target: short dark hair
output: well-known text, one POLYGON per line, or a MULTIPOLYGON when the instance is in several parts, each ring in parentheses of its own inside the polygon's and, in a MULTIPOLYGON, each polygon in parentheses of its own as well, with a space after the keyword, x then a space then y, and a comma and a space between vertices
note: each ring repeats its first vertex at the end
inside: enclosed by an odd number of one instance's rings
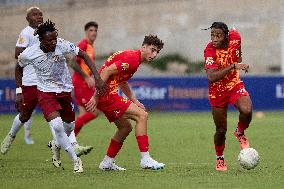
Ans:
POLYGON ((98 28, 98 26, 97 22, 93 21, 89 21, 91 22, 86 23, 84 27, 85 32, 86 31, 91 27, 93 26, 94 27, 98 28))
POLYGON ((57 32, 57 30, 55 26, 55 22, 54 24, 52 21, 48 19, 47 21, 39 25, 35 30, 34 35, 38 35, 40 42, 43 38, 43 35, 48 32, 55 32, 53 31, 57 32))
POLYGON ((144 41, 143 41, 142 45, 153 45, 155 46, 160 50, 163 48, 164 44, 162 40, 157 37, 159 36, 150 34, 144 37, 144 41))

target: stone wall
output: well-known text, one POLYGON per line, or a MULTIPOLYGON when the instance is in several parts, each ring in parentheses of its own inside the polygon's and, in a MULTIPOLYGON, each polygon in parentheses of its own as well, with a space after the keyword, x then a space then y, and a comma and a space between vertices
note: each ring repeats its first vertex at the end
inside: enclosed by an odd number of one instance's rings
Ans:
MULTIPOLYGON (((145 35, 151 33, 158 34, 165 42, 165 46, 161 54, 178 52, 187 57, 193 61, 198 61, 203 59, 203 48, 210 39, 210 31, 201 31, 201 28, 209 27, 213 21, 223 21, 232 27, 238 28, 242 36, 243 61, 251 65, 251 73, 256 73, 260 74, 269 73, 273 67, 280 68, 281 60, 281 27, 284 13, 284 0, 240 0, 236 1, 230 0, 121 0, 97 0, 93 1, 83 0, 70 0, 68 1, 54 1, 57 3, 43 4, 37 5, 44 11, 44 19, 50 19, 55 22, 59 30, 59 36, 73 42, 77 42, 84 36, 83 27, 85 23, 91 20, 96 20, 99 24, 99 35, 95 45, 97 55, 108 54, 115 51, 123 49, 139 47, 145 35)), ((5 64, 8 70, 12 68, 15 43, 18 35, 22 28, 26 27, 25 14, 25 9, 31 5, 5 6, 1 5, 0 10, 1 21, 0 28, 1 45, 0 48, 1 65, 5 64)), ((5 74, 11 75, 12 71, 8 72, 10 72, 5 74)))

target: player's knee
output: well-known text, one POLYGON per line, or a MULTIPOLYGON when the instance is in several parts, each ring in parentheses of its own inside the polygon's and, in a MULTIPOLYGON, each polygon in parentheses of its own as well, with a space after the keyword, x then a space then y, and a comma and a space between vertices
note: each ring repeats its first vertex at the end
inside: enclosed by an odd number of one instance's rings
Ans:
POLYGON ((65 130, 63 126, 63 122, 61 118, 59 117, 56 118, 51 120, 50 123, 55 133, 61 133, 65 132, 65 130))
POLYGON ((22 123, 26 123, 30 118, 30 116, 24 115, 20 116, 19 118, 22 123))
POLYGON ((252 114, 252 107, 250 106, 244 106, 240 109, 240 113, 247 116, 251 116, 252 114))
POLYGON ((140 121, 147 121, 148 119, 148 113, 146 111, 142 111, 140 112, 138 117, 140 121))
POLYGON ((217 134, 220 135, 226 135, 227 129, 228 128, 218 128, 216 131, 217 134))

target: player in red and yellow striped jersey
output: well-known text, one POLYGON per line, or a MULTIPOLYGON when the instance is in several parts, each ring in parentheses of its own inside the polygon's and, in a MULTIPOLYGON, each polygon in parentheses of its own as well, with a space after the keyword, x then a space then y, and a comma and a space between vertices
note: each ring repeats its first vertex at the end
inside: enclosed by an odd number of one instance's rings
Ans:
POLYGON ((222 22, 214 22, 210 28, 211 30, 211 41, 207 46, 204 51, 206 73, 209 81, 209 101, 211 105, 214 122, 216 126, 216 132, 214 136, 214 141, 217 159, 216 164, 216 170, 223 171, 227 171, 227 166, 225 162, 223 153, 225 146, 225 137, 227 129, 227 115, 228 103, 233 105, 240 111, 238 125, 234 134, 239 141, 242 149, 250 146, 247 138, 244 134, 244 130, 249 127, 252 117, 252 103, 249 94, 246 90, 244 84, 241 80, 239 74, 239 70, 243 70, 248 71, 249 67, 247 64, 242 63, 241 52, 241 38, 238 32, 234 29, 229 31, 227 25, 222 22))

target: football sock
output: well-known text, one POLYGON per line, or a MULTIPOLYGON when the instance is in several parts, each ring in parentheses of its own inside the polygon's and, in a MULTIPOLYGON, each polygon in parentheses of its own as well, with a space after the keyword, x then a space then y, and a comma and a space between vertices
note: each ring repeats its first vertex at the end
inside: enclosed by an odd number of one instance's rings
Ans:
POLYGON ((123 143, 117 141, 113 139, 111 139, 107 152, 107 156, 111 158, 115 158, 116 154, 117 155, 121 148, 123 144, 123 143))
POLYGON ((84 125, 85 125, 89 122, 97 117, 97 116, 90 112, 88 112, 78 117, 77 118, 75 122, 75 126, 74 130, 75 132, 75 136, 77 136, 80 131, 84 125))
POLYGON ((73 130, 70 135, 69 138, 70 141, 72 146, 74 147, 78 147, 79 145, 76 139, 76 137, 74 131, 75 130, 73 130))
POLYGON ((55 132, 56 141, 58 142, 61 147, 62 148, 67 152, 69 156, 72 160, 76 160, 77 159, 77 155, 76 155, 74 150, 65 131, 63 126, 63 122, 61 118, 59 117, 57 117, 49 122, 49 123, 54 130, 55 132))
POLYGON ((223 152, 225 148, 225 144, 224 144, 220 146, 215 145, 216 157, 223 156, 223 152))
POLYGON ((11 137, 15 137, 17 133, 23 125, 23 124, 19 119, 19 113, 14 119, 12 126, 9 132, 9 134, 11 137))
POLYGON ((147 135, 144 135, 140 136, 136 136, 136 138, 140 152, 148 152, 149 148, 148 136, 147 135))
POLYGON ((224 155, 220 156, 216 156, 216 158, 217 160, 224 159, 224 155))
POLYGON ((52 126, 49 124, 50 129, 53 137, 53 140, 56 146, 59 147, 60 147, 60 146, 56 138, 55 132, 52 126))
POLYGON ((71 133, 74 129, 74 122, 69 123, 63 122, 64 129, 68 137, 69 136, 70 136, 71 133))
POLYGON ((240 122, 239 120, 238 125, 236 129, 237 134, 240 135, 244 134, 244 130, 249 127, 247 126, 249 125, 240 122))
POLYGON ((32 122, 32 118, 31 118, 26 122, 24 123, 25 133, 25 137, 28 138, 30 137, 30 130, 32 122))

